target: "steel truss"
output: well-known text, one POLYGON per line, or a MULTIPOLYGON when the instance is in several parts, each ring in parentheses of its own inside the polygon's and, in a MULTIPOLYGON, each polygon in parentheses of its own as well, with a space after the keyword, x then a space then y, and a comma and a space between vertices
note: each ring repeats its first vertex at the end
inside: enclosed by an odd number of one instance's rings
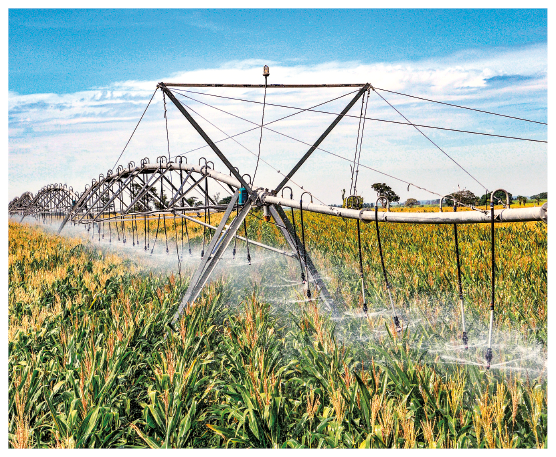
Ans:
MULTIPOLYGON (((163 155, 152 164, 147 157, 137 166, 131 161, 126 169, 121 165, 92 181, 81 194, 62 184, 44 186, 36 195, 26 192, 9 203, 8 209, 10 216, 21 215, 21 220, 28 216, 43 220, 59 219, 61 232, 67 223, 86 225, 101 230, 101 226, 128 221, 145 221, 168 216, 182 218, 199 224, 214 233, 210 239, 206 252, 191 279, 189 287, 169 324, 172 329, 189 305, 196 300, 231 242, 235 238, 296 259, 308 274, 308 280, 317 287, 319 297, 331 312, 335 312, 334 302, 323 280, 283 209, 286 207, 368 222, 377 219, 381 222, 431 224, 494 223, 489 213, 478 210, 447 213, 381 212, 340 208, 283 198, 276 196, 354 105, 370 89, 370 84, 338 85, 275 85, 267 87, 361 87, 358 92, 274 190, 252 187, 173 94, 168 87, 199 86, 161 83, 157 86, 172 102, 227 168, 229 174, 217 172, 211 162, 201 157, 198 165, 188 164, 186 157, 177 156, 170 162, 163 155), (265 207, 279 229, 291 251, 281 249, 239 236, 238 231, 251 209, 265 207), (212 192, 224 190, 232 197, 227 205, 220 204, 209 195, 209 182, 212 192), (217 227, 195 217, 217 213, 225 213, 217 227), (247 192, 247 200, 240 205, 238 199, 241 188, 247 192), (193 195, 197 199, 198 205, 190 199, 193 195), (238 211, 236 217, 232 217, 234 210, 238 211)), ((547 221, 547 204, 541 207, 498 210, 494 212, 496 223, 522 221, 547 221)), ((263 87, 256 85, 201 85, 209 87, 263 87)))

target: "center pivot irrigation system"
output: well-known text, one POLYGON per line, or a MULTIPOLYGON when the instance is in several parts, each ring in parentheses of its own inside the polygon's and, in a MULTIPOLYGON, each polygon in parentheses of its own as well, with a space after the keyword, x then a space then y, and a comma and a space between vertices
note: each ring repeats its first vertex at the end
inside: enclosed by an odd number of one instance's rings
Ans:
MULTIPOLYGON (((380 238, 380 223, 433 224, 453 224, 462 324, 462 339, 467 350, 468 337, 466 333, 457 226, 461 224, 489 223, 491 227, 491 294, 489 334, 486 361, 489 369, 492 358, 491 348, 495 298, 495 224, 504 222, 547 221, 547 206, 512 209, 508 194, 501 210, 494 210, 495 191, 491 192, 490 211, 461 203, 449 196, 454 201, 453 212, 442 212, 442 202, 447 197, 428 191, 440 197, 440 213, 389 212, 389 201, 380 194, 373 209, 363 208, 361 197, 357 195, 357 178, 360 165, 361 147, 365 122, 368 100, 374 92, 408 122, 401 123, 415 128, 475 180, 471 175, 426 136, 419 127, 433 127, 413 124, 376 91, 387 91, 368 84, 267 85, 269 71, 266 65, 263 73, 265 85, 231 84, 189 84, 159 83, 145 112, 159 89, 163 93, 167 134, 166 97, 171 101, 227 168, 228 174, 215 171, 213 162, 201 158, 197 164, 189 164, 184 154, 170 158, 161 155, 153 164, 145 157, 138 166, 131 161, 126 169, 121 165, 96 179, 80 194, 64 184, 54 184, 43 187, 35 196, 26 192, 9 203, 9 215, 31 216, 44 222, 60 220, 59 234, 68 222, 83 225, 96 236, 125 243, 131 234, 133 246, 142 247, 152 254, 160 232, 164 234, 167 254, 175 248, 181 275, 181 263, 184 253, 184 238, 190 256, 191 246, 186 220, 203 225, 203 241, 200 262, 176 312, 168 324, 172 331, 184 310, 196 300, 231 242, 235 259, 237 239, 247 243, 247 258, 250 264, 250 244, 294 258, 298 262, 306 296, 310 299, 313 291, 331 312, 336 313, 336 306, 305 246, 304 212, 308 211, 355 220, 358 234, 359 262, 363 311, 367 314, 360 229, 360 222, 375 224, 384 282, 389 298, 393 321, 398 332, 403 328, 394 305, 380 238), (278 105, 299 112, 310 111, 336 115, 333 121, 287 174, 280 173, 284 179, 273 189, 255 187, 250 175, 241 173, 195 120, 191 112, 199 114, 176 98, 177 93, 190 87, 264 88, 263 119, 254 129, 269 129, 264 122, 267 89, 316 88, 351 88, 353 97, 341 112, 337 113, 278 105), (345 116, 359 118, 357 142, 352 169, 352 186, 342 208, 313 203, 313 195, 303 190, 298 200, 293 199, 292 178, 317 149, 328 152, 318 147, 345 116), (253 208, 262 208, 265 221, 273 220, 291 250, 279 249, 247 238, 246 217, 253 208), (219 204, 209 193, 209 182, 212 189, 225 190, 230 196, 228 204, 219 204), (347 114, 361 98, 361 111, 359 117, 347 114), (294 208, 300 211, 301 239, 296 230, 294 208), (157 221, 156 235, 153 240, 147 226, 152 219, 157 221), (223 217, 217 226, 211 224, 211 214, 223 212, 223 217), (168 230, 175 231, 175 247, 168 240, 168 230), (458 206, 470 206, 471 211, 455 212, 458 206), (196 203, 189 197, 194 193, 202 197, 196 203), (131 233, 126 233, 125 222, 131 223, 131 233), (140 238, 138 229, 144 225, 144 235, 140 238), (387 207, 386 211, 378 211, 379 203, 387 207), (284 208, 291 210, 291 221, 286 215, 284 208)), ((418 186, 388 175, 409 185, 418 186)), ((260 141, 257 166, 260 158, 260 141)))

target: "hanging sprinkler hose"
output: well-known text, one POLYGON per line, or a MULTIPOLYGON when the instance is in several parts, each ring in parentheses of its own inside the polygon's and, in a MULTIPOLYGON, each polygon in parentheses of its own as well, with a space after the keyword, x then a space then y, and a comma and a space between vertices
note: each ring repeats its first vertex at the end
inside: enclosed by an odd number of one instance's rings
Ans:
POLYGON ((399 319, 397 315, 392 297, 391 290, 391 286, 388 281, 383 255, 380 236, 378 220, 378 208, 379 202, 386 202, 387 210, 389 210, 389 202, 387 198, 383 196, 379 196, 376 202, 375 207, 375 222, 380 256, 384 279, 389 297, 390 304, 392 309, 393 316, 393 320, 396 327, 396 330, 399 334, 402 330, 399 319))
MULTIPOLYGON (((236 253, 237 239, 237 230, 236 232, 236 236, 234 237, 233 254, 233 260, 235 260, 236 253)), ((239 215, 239 205, 236 205, 236 219, 239 215)), ((241 195, 241 188, 240 190, 240 197, 241 195)), ((243 187, 242 189, 244 189, 243 187)))
POLYGON ((165 238, 166 248, 166 253, 169 254, 168 238, 167 234, 167 230, 165 220, 165 213, 163 216, 163 222, 165 238))
POLYGON ((309 283, 309 277, 307 269, 307 257, 305 239, 304 227, 303 210, 303 198, 305 194, 309 194, 311 198, 311 203, 313 203, 312 195, 308 192, 301 193, 300 202, 300 213, 301 225, 302 235, 303 255, 304 259, 306 282, 305 280, 307 298, 311 299, 311 293, 309 283))
MULTIPOLYGON (((294 234, 294 239, 297 257, 299 261, 300 268, 301 280, 304 286, 306 280, 303 265, 301 258, 301 254, 299 248, 298 238, 297 236, 295 219, 293 207, 290 207, 291 211, 292 223, 294 234)), ((290 186, 285 186, 282 190, 282 198, 285 189, 290 189, 290 200, 293 200, 293 191, 290 186)))
POLYGON ((146 213, 144 216, 144 241, 145 245, 144 246, 144 250, 147 251, 147 230, 146 213))
POLYGON ((160 215, 159 213, 158 218, 156 233, 155 240, 153 244, 153 248, 151 250, 150 255, 152 256, 156 243, 158 236, 159 229, 160 225, 160 215))
MULTIPOLYGON (((362 256, 362 246, 361 241, 360 224, 360 220, 358 219, 356 220, 357 228, 358 241, 359 259, 360 273, 362 298, 363 302, 362 309, 366 315, 368 311, 368 308, 365 295, 364 276, 362 256)), ((360 212, 360 216, 363 211, 362 209, 360 212)))
MULTIPOLYGON (((176 222, 176 215, 174 210, 173 213, 173 222, 175 234, 175 236, 176 252, 178 264, 178 275, 181 276, 181 261, 179 253, 178 236, 178 234, 176 222)), ((182 243, 183 245, 183 241, 182 239, 182 243)))
MULTIPOLYGON (((238 201, 238 205, 245 205, 249 198, 247 189, 241 186, 239 193, 238 201)), ((245 234, 247 253, 247 257, 248 265, 251 265, 251 259, 249 247, 249 242, 246 222, 246 218, 244 218, 243 222, 245 234)), ((250 174, 244 174, 243 176, 244 180, 246 176, 249 177, 249 185, 253 184, 250 174)))
MULTIPOLYGON (((458 237, 457 224, 453 224, 454 232, 455 248, 457 268, 458 280, 458 288, 462 322, 462 339, 465 350, 468 350, 468 337, 466 331, 464 309, 464 301, 462 287, 461 271, 461 267, 459 255, 459 246, 458 237)), ((440 199, 440 212, 442 212, 442 202, 444 198, 449 197, 453 198, 452 195, 446 195, 440 199)), ((457 201, 453 199, 453 211, 456 212, 457 210, 457 201)))
POLYGON ((356 221, 358 244, 359 264, 360 270, 362 305, 362 310, 366 315, 368 311, 368 308, 365 295, 364 276, 362 254, 361 231, 360 226, 360 222, 361 216, 364 211, 363 206, 363 198, 354 194, 345 199, 344 204, 346 208, 355 209, 360 209, 359 217, 356 221))
POLYGON ((510 208, 510 201, 508 192, 503 189, 497 189, 491 193, 490 203, 491 215, 491 294, 490 315, 488 345, 485 357, 487 364, 487 369, 490 369, 493 354, 492 353, 492 333, 494 314, 495 290, 495 271, 496 267, 495 262, 495 239, 494 222, 495 218, 494 213, 494 196, 496 192, 503 191, 506 195, 506 204, 504 207, 510 208))

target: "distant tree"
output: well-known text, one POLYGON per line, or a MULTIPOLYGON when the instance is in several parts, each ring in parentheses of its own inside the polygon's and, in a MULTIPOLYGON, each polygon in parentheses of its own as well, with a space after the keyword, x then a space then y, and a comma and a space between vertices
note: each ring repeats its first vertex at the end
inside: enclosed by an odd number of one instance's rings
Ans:
POLYGON ((411 207, 415 206, 419 204, 419 201, 413 198, 408 198, 405 203, 405 206, 410 207, 411 207))
POLYGON ((230 196, 228 196, 218 201, 218 204, 224 205, 228 205, 230 202, 232 197, 230 196))
POLYGON ((162 196, 160 196, 154 189, 150 189, 153 190, 153 194, 157 196, 159 198, 153 197, 155 209, 159 210, 166 209, 168 205, 169 201, 167 196, 165 192, 162 190, 162 196))
POLYGON ((466 205, 476 205, 478 198, 473 192, 465 189, 460 191, 454 192, 444 199, 443 204, 446 204, 448 206, 453 206, 453 200, 455 197, 455 200, 466 205))
MULTIPOLYGON (((499 205, 501 200, 505 205, 506 201, 506 193, 500 190, 494 193, 494 203, 499 205)), ((490 202, 491 193, 490 192, 481 196, 481 197, 478 203, 479 206, 489 204, 490 202)), ((510 203, 512 200, 512 194, 508 192, 510 203)))
POLYGON ((376 183, 371 186, 379 195, 386 197, 389 202, 397 202, 401 199, 400 198, 391 188, 391 187, 384 183, 376 183))
POLYGON ((536 201, 538 205, 540 202, 540 200, 547 200, 547 192, 541 192, 541 193, 531 196, 531 199, 536 201))
POLYGON ((192 197, 185 199, 185 200, 189 206, 193 207, 196 206, 200 206, 201 202, 200 201, 199 202, 197 197, 192 197))
MULTIPOLYGON (((151 188, 142 196, 132 209, 132 211, 137 212, 142 212, 151 210, 149 203, 156 197, 153 197, 157 195, 153 188, 151 188)), ((143 188, 143 186, 137 183, 131 183, 131 192, 133 200, 140 193, 143 188)))
POLYGON ((517 196, 516 199, 520 205, 524 205, 527 201, 527 198, 523 196, 517 196))

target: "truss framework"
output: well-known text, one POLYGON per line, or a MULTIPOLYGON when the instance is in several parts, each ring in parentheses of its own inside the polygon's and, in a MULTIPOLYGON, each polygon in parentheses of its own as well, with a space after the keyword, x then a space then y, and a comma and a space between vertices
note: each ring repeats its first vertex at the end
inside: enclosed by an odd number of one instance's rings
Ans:
MULTIPOLYGON (((121 165, 92 181, 81 194, 63 184, 54 184, 43 187, 36 195, 26 192, 8 204, 9 215, 22 215, 21 220, 28 216, 43 220, 56 218, 61 221, 58 233, 69 223, 98 227, 102 224, 135 220, 140 217, 145 220, 169 216, 184 218, 197 223, 214 232, 204 256, 190 281, 190 285, 170 323, 172 328, 187 307, 196 300, 230 243, 235 238, 297 259, 309 275, 307 279, 316 285, 321 300, 331 312, 335 312, 335 304, 309 254, 305 249, 282 207, 288 207, 367 222, 375 221, 375 212, 334 207, 282 198, 277 195, 367 90, 371 84, 335 85, 271 85, 276 87, 361 87, 356 94, 274 190, 252 187, 173 94, 168 87, 265 87, 257 85, 206 85, 161 83, 157 86, 172 102, 228 169, 229 175, 215 171, 213 163, 201 157, 198 165, 187 164, 187 157, 178 156, 170 163, 163 155, 152 164, 147 157, 137 166, 131 161, 126 169, 121 165), (238 230, 250 211, 256 207, 265 207, 279 229, 291 251, 276 248, 238 235, 238 230), (204 213, 209 215, 216 212, 225 212, 218 227, 194 218, 204 213), (223 205, 214 200, 209 194, 209 181, 212 189, 223 190, 230 194, 230 202, 223 205), (238 199, 241 188, 247 192, 247 200, 240 205, 238 199), (191 200, 192 193, 196 195, 198 205, 191 200), (238 215, 230 220, 235 209, 238 215)), ((430 213, 378 212, 379 222, 432 224, 491 223, 491 218, 487 212, 476 211, 430 213)), ((536 220, 547 221, 547 204, 541 207, 514 209, 506 208, 495 212, 497 223, 536 220)))

